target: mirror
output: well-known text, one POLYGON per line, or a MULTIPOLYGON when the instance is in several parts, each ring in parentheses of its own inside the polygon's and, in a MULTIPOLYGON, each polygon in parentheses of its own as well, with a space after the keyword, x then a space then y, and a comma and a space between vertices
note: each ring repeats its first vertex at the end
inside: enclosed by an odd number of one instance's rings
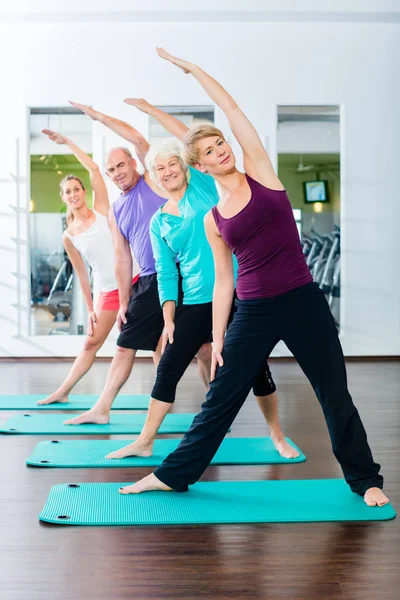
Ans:
POLYGON ((66 226, 66 207, 60 197, 60 181, 71 172, 82 179, 87 190, 88 206, 92 204, 91 190, 89 174, 70 152, 66 145, 58 145, 52 142, 42 133, 42 129, 47 128, 61 133, 70 138, 90 155, 92 151, 92 122, 86 116, 72 108, 32 108, 30 112, 30 180, 31 196, 29 204, 31 287, 31 335, 84 335, 86 324, 86 313, 80 287, 62 243, 62 234, 66 226))
POLYGON ((325 293, 338 329, 340 328, 340 106, 278 106, 277 148, 278 152, 278 174, 288 193, 294 212, 304 253, 314 279, 325 293))

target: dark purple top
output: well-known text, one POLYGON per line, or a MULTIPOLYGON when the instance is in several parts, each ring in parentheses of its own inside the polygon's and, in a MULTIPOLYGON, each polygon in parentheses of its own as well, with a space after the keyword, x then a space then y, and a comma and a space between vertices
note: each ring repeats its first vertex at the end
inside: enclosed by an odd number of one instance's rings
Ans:
POLYGON ((267 188, 246 174, 246 178, 251 190, 251 198, 247 205, 238 213, 230 218, 223 218, 215 206, 212 210, 216 225, 222 237, 238 259, 238 275, 236 287, 238 299, 253 299, 277 296, 313 281, 303 253, 291 205, 285 190, 278 191, 267 188))

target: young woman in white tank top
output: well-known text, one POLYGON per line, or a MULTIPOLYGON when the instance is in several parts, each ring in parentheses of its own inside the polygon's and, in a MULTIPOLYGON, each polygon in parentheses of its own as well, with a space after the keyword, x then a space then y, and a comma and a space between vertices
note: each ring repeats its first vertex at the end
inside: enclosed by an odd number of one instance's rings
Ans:
POLYGON ((60 182, 60 196, 67 206, 67 229, 63 235, 63 244, 78 277, 88 314, 87 336, 82 350, 75 360, 71 370, 59 388, 49 396, 38 402, 39 405, 67 402, 69 394, 74 386, 91 367, 97 352, 103 344, 115 323, 119 307, 118 288, 114 268, 114 254, 111 234, 107 221, 109 206, 107 190, 98 166, 92 159, 69 139, 55 132, 46 129, 42 131, 56 144, 66 144, 71 150, 82 165, 89 171, 93 194, 93 210, 88 207, 86 201, 86 192, 83 182, 75 175, 69 175, 60 182), (83 259, 89 264, 100 290, 98 301, 94 309, 88 274, 83 259))

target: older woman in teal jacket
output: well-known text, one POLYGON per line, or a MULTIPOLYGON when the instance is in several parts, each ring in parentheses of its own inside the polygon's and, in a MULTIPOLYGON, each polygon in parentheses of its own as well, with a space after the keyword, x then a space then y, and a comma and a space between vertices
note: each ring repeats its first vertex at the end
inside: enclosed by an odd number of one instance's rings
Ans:
MULTIPOLYGON (((159 295, 164 317, 163 352, 158 368, 145 425, 138 439, 122 449, 110 454, 108 458, 122 458, 128 456, 150 456, 158 429, 174 402, 177 385, 193 358, 200 352, 211 357, 212 321, 212 300, 215 277, 213 255, 205 234, 204 217, 219 201, 218 192, 212 177, 186 165, 180 155, 180 145, 173 139, 167 139, 159 147, 151 148, 146 158, 146 166, 151 176, 158 184, 168 199, 153 216, 150 225, 150 234, 156 265, 159 295), (179 295, 180 286, 183 293, 179 295)), ((277 409, 276 389, 267 363, 256 379, 253 389, 260 406, 270 425, 272 438, 279 452, 288 458, 298 456, 297 451, 288 444, 280 427, 277 409)), ((186 134, 187 128, 170 116, 152 106, 156 118, 172 133, 186 134)), ((207 370, 202 375, 207 388, 210 380, 210 359, 207 370)))

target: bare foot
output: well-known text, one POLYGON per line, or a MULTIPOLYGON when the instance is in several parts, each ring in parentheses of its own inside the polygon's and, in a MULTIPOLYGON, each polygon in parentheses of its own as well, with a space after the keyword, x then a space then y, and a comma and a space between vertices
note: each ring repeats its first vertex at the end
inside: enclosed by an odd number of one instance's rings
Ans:
POLYGON ((364 500, 367 505, 372 507, 375 506, 383 506, 389 502, 389 499, 385 495, 381 489, 376 487, 368 489, 364 495, 364 500))
POLYGON ((152 456, 153 450, 153 442, 146 444, 142 442, 139 439, 132 443, 131 443, 124 447, 105 456, 110 459, 120 459, 131 456, 148 457, 152 456))
POLYGON ((172 491, 172 489, 164 484, 152 473, 142 479, 136 483, 132 485, 123 487, 119 489, 119 493, 124 494, 138 494, 143 492, 156 491, 172 491))
POLYGON ((105 411, 95 406, 93 408, 71 419, 69 419, 63 422, 66 425, 77 425, 89 423, 100 424, 108 424, 109 422, 110 415, 109 411, 105 411))
POLYGON ((297 458, 301 454, 288 443, 284 437, 280 437, 278 438, 271 436, 271 438, 275 448, 279 453, 282 457, 290 459, 297 458))
POLYGON ((37 402, 37 405, 46 405, 54 403, 65 403, 69 401, 68 394, 62 395, 58 395, 55 393, 37 402))

